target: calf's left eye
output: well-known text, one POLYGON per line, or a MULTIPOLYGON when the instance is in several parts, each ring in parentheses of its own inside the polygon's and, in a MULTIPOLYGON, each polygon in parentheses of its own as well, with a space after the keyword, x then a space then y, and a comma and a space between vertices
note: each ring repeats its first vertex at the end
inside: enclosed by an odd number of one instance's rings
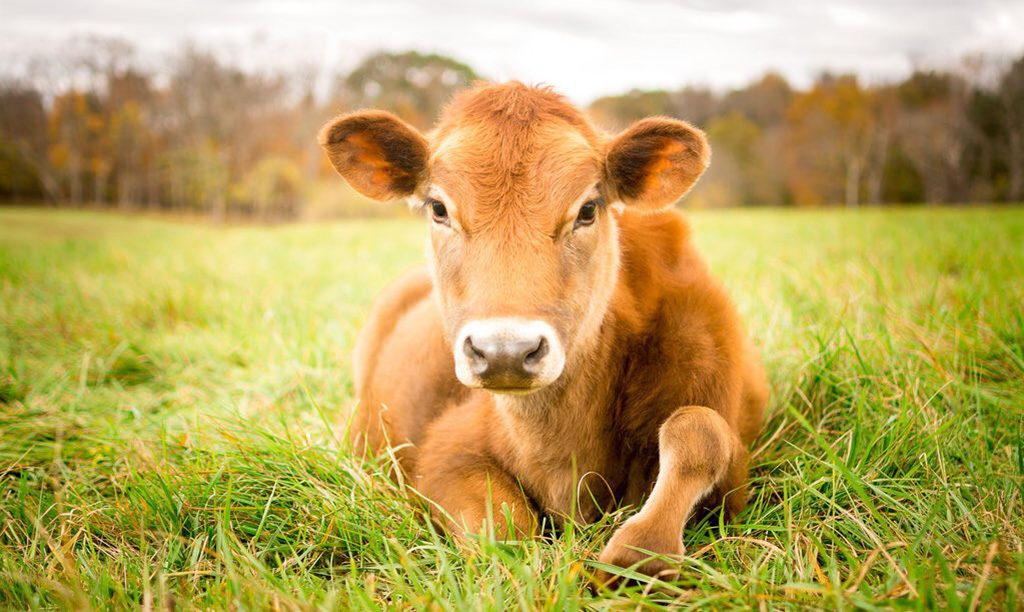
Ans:
POLYGON ((598 207, 600 203, 599 200, 590 200, 581 207, 574 223, 574 229, 579 227, 591 225, 595 221, 598 207))

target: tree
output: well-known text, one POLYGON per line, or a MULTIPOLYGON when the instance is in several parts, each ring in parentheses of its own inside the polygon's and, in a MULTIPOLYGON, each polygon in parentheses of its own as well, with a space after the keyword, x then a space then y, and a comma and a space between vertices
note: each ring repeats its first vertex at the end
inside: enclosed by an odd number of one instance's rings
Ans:
POLYGON ((306 191, 302 171, 299 166, 289 159, 280 157, 267 157, 260 161, 243 179, 235 191, 235 198, 251 206, 262 219, 279 218, 293 218, 301 209, 301 203, 306 191))
POLYGON ((49 160, 53 167, 64 179, 68 187, 64 200, 77 205, 84 201, 84 183, 88 160, 87 151, 96 113, 95 100, 91 100, 88 94, 75 90, 71 90, 55 99, 49 119, 49 132, 51 145, 49 149, 49 160))
POLYGON ((59 186, 48 162, 46 112, 41 94, 36 90, 21 83, 10 82, 0 84, 0 197, 13 199, 43 197, 50 200, 59 199, 59 186))
POLYGON ((821 77, 810 90, 794 97, 787 113, 790 126, 791 144, 804 151, 813 147, 815 154, 799 156, 795 177, 800 191, 808 201, 832 200, 837 194, 833 189, 837 183, 841 185, 842 200, 850 207, 859 204, 861 182, 875 136, 875 118, 872 112, 873 92, 862 88, 854 75, 847 75, 836 77, 826 74, 821 77), (822 190, 816 194, 810 194, 811 189, 822 190))
POLYGON ((1001 130, 1004 135, 1003 146, 1009 181, 1008 192, 1008 200, 1019 202, 1024 201, 1024 54, 1012 64, 1001 79, 998 90, 998 97, 1002 113, 1001 130))
POLYGON ((340 82, 336 93, 351 109, 369 107, 382 108, 394 112, 411 123, 422 128, 429 127, 437 117, 441 109, 455 91, 466 87, 479 78, 477 74, 467 65, 442 55, 421 53, 411 51, 403 53, 378 53, 366 58, 359 66, 340 82))
MULTIPOLYGON (((333 173, 314 137, 331 114, 364 106, 387 108, 423 128, 430 125, 453 93, 477 78, 471 67, 448 57, 414 52, 374 54, 334 81, 334 92, 321 91, 318 66, 300 65, 278 71, 244 70, 207 51, 187 46, 163 65, 142 70, 130 45, 120 40, 80 35, 15 69, 26 79, 0 81, 0 199, 30 198, 131 208, 138 205, 204 213, 217 220, 231 213, 279 217, 303 214, 309 198, 325 201, 355 196, 310 188, 333 173)), ((823 75, 809 89, 795 89, 780 75, 771 73, 723 94, 695 85, 673 90, 636 90, 595 100, 589 111, 600 124, 616 130, 649 115, 668 115, 689 121, 707 131, 714 153, 711 167, 689 200, 690 205, 810 204, 900 201, 1024 200, 1024 58, 1010 61, 973 57, 950 69, 917 71, 899 82, 866 86, 852 76, 823 75)))
POLYGON ((187 47, 176 60, 162 111, 166 118, 167 137, 178 158, 208 160, 217 168, 210 176, 219 177, 212 183, 223 186, 221 190, 202 189, 190 191, 181 187, 195 183, 195 169, 190 167, 180 169, 173 165, 165 164, 173 205, 180 207, 195 204, 189 201, 174 200, 187 194, 203 193, 209 198, 205 205, 215 219, 222 219, 226 212, 227 186, 255 164, 268 140, 265 123, 282 105, 286 91, 284 78, 276 75, 249 74, 239 69, 224 65, 212 54, 187 47))
POLYGON ((944 202, 963 201, 967 195, 969 185, 966 160, 968 145, 976 136, 967 119, 967 108, 970 98, 970 90, 965 81, 953 73, 917 71, 897 87, 902 106, 897 133, 901 149, 913 163, 923 180, 925 200, 929 202, 944 202))
POLYGON ((714 162, 704 178, 708 185, 718 185, 718 189, 710 189, 707 195, 709 205, 733 205, 737 203, 753 203, 759 199, 758 185, 763 173, 759 169, 760 159, 756 149, 761 137, 761 130, 758 125, 741 113, 734 111, 714 119, 706 126, 707 137, 714 153, 714 162), (716 198, 724 198, 716 203, 716 198))
POLYGON ((602 97, 592 103, 590 109, 595 119, 600 123, 611 129, 622 129, 635 121, 650 116, 657 115, 676 116, 676 109, 671 94, 663 90, 649 91, 633 90, 623 95, 602 97))
POLYGON ((743 88, 734 90, 725 96, 721 103, 719 112, 723 114, 738 112, 760 126, 765 127, 783 123, 793 95, 792 89, 783 76, 773 72, 768 72, 760 79, 743 88))

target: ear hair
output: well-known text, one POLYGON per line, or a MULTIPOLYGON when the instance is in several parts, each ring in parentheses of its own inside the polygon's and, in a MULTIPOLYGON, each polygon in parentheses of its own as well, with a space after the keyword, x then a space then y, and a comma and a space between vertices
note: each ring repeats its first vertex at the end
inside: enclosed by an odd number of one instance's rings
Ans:
POLYGON ((605 166, 606 179, 616 197, 625 203, 657 208, 669 205, 687 193, 710 163, 710 149, 702 131, 685 122, 665 117, 654 117, 638 121, 614 139, 609 146, 605 166))
POLYGON ((377 110, 369 110, 339 116, 327 123, 320 131, 318 140, 338 173, 356 189, 368 197, 381 200, 405 197, 411 194, 425 181, 428 167, 429 144, 417 130, 391 113, 377 110))

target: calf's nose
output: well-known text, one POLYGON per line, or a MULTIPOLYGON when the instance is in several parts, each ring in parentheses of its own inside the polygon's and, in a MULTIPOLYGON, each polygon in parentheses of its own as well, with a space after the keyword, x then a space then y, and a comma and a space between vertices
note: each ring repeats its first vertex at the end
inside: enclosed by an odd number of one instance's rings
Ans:
POLYGON ((544 321, 509 318, 475 320, 467 323, 459 333, 455 343, 455 368, 458 379, 468 386, 485 388, 500 392, 528 392, 549 384, 560 375, 564 364, 564 355, 554 329, 544 321))
POLYGON ((528 379, 538 373, 542 361, 548 350, 548 341, 541 335, 510 336, 506 334, 478 334, 466 336, 463 349, 469 361, 471 370, 475 375, 484 379, 493 378, 528 379))

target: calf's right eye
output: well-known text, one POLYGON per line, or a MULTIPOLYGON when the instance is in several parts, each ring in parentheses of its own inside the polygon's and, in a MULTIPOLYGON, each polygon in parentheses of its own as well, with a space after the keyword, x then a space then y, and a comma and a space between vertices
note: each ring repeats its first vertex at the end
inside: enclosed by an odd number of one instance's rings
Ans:
POLYGON ((434 222, 446 225, 450 225, 450 220, 447 209, 440 201, 433 199, 428 199, 425 204, 430 207, 431 216, 434 222))

